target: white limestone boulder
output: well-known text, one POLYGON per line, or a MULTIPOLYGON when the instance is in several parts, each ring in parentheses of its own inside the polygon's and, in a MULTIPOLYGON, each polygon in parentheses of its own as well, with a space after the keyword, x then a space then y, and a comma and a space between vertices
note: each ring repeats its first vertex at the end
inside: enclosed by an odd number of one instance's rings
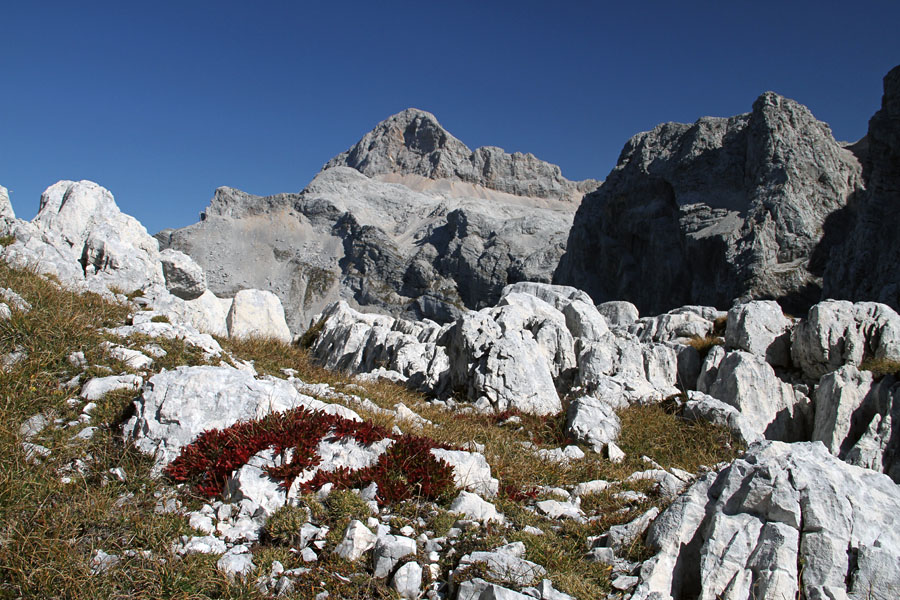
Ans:
POLYGON ((810 309, 807 319, 801 321, 793 331, 791 352, 794 364, 800 367, 807 376, 815 379, 846 364, 858 366, 867 358, 896 360, 900 361, 900 316, 887 305, 873 302, 857 302, 827 300, 817 304, 810 309))
POLYGON ((164 275, 166 288, 174 295, 185 300, 192 300, 202 295, 208 289, 204 270, 190 256, 174 249, 166 249, 160 252, 160 258, 164 275))
POLYGON ((454 484, 457 488, 472 491, 484 497, 493 497, 497 495, 499 487, 499 481, 491 476, 491 469, 484 456, 481 453, 433 448, 430 453, 436 458, 452 467, 454 476, 454 484))
MULTIPOLYGON (((290 382, 274 378, 257 379, 250 373, 230 367, 197 366, 193 367, 180 367, 170 371, 163 371, 149 379, 134 404, 136 413, 126 424, 124 429, 126 437, 133 440, 138 449, 155 457, 157 471, 176 458, 184 446, 190 443, 203 432, 210 429, 224 429, 240 421, 262 418, 268 414, 300 407, 335 412, 335 407, 299 393, 290 382)), ((343 416, 348 410, 341 406, 343 416)))
POLYGON ((787 367, 791 365, 790 348, 790 339, 791 321, 785 317, 777 301, 754 301, 738 305, 728 311, 725 342, 727 348, 741 350, 764 357, 768 363, 774 366, 787 367))
POLYGON ((735 351, 727 354, 719 364, 716 379, 709 387, 709 395, 735 408, 751 423, 754 430, 762 433, 766 438, 784 441, 795 441, 807 439, 811 424, 812 409, 808 398, 796 393, 791 385, 779 379, 772 368, 763 357, 741 351, 735 351))
POLYGON ((636 322, 640 316, 638 309, 634 304, 626 301, 608 301, 596 306, 597 310, 606 320, 610 327, 626 327, 636 322))
POLYGON ((507 314, 500 317, 491 309, 467 313, 448 330, 447 352, 450 364, 450 380, 453 387, 465 390, 470 399, 486 398, 497 412, 514 409, 527 413, 541 415, 558 413, 562 407, 552 375, 553 368, 544 351, 529 330, 517 328, 505 330, 500 321, 526 320, 528 316, 519 306, 505 306, 498 310, 507 314))
POLYGON ((239 291, 235 295, 226 319, 229 336, 236 338, 247 338, 252 337, 271 338, 290 343, 292 336, 285 319, 284 311, 280 300, 274 293, 264 290, 247 289, 239 291))
POLYGON ((762 442, 754 445, 746 455, 719 472, 705 475, 658 517, 648 531, 646 545, 657 554, 642 565, 633 600, 672 600, 685 597, 750 599, 757 598, 837 598, 858 599, 894 597, 900 586, 900 529, 893 526, 900 511, 900 488, 887 476, 847 464, 832 456, 821 443, 762 442))

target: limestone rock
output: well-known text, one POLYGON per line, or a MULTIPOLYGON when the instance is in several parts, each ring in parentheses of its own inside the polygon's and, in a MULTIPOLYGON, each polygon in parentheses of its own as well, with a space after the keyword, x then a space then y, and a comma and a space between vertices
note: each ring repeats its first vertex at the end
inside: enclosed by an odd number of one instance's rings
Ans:
POLYGON ((598 305, 596 307, 598 311, 607 321, 610 326, 614 327, 625 326, 629 326, 639 319, 639 312, 636 306, 630 302, 619 300, 611 300, 598 305))
POLYGON ((285 320, 284 311, 281 302, 277 296, 271 292, 263 290, 246 289, 240 291, 235 295, 226 319, 229 335, 236 338, 259 337, 265 338, 269 337, 286 342, 291 342, 292 336, 285 320))
POLYGON ((386 535, 378 538, 374 546, 372 557, 374 574, 375 578, 384 578, 389 576, 394 570, 399 561, 405 557, 416 553, 416 542, 411 538, 403 536, 390 535, 386 535))
POLYGON ((378 538, 360 520, 353 520, 348 526, 345 532, 342 540, 333 551, 346 560, 352 562, 360 559, 363 554, 374 547, 378 538))
POLYGON ((658 553, 641 567, 639 583, 632 600, 727 597, 736 599, 767 598, 854 598, 892 597, 900 586, 900 533, 891 525, 900 507, 900 489, 886 476, 846 464, 831 456, 821 444, 766 442, 754 445, 746 455, 718 473, 705 475, 653 522, 645 543, 658 553))
POLYGON ((703 393, 693 390, 688 392, 688 399, 684 405, 682 415, 689 420, 703 420, 729 429, 736 437, 738 441, 748 444, 764 439, 763 432, 759 430, 759 426, 735 407, 703 393))
POLYGON ((861 167, 854 155, 835 141, 827 124, 817 121, 805 106, 767 91, 754 102, 751 113, 728 118, 703 117, 693 124, 667 123, 633 137, 623 148, 619 161, 600 189, 586 196, 575 217, 564 256, 554 276, 554 282, 580 287, 598 302, 624 299, 632 302, 644 313, 659 313, 680 305, 699 304, 728 308, 735 298, 780 298, 789 310, 801 310, 819 299, 823 261, 836 238, 822 234, 828 216, 846 205, 849 197, 861 187, 861 167))
POLYGON ((806 439, 811 425, 811 409, 807 398, 798 399, 791 385, 780 380, 770 365, 761 357, 742 351, 734 351, 727 354, 719 365, 716 379, 709 388, 709 395, 735 408, 751 423, 754 430, 763 434, 766 438, 784 441, 796 441, 806 439))
POLYGON ((815 391, 815 420, 811 440, 821 441, 832 454, 852 464, 886 473, 894 480, 900 482, 900 442, 895 428, 900 416, 900 385, 892 375, 875 382, 871 372, 861 371, 851 365, 846 365, 822 377, 815 391))
POLYGON ((491 497, 496 496, 499 488, 499 481, 491 476, 491 469, 484 456, 480 453, 434 448, 430 452, 436 458, 451 466, 454 474, 454 483, 457 488, 469 490, 485 497, 491 497))
POLYGON ((779 305, 773 301, 753 301, 738 305, 729 310, 725 335, 725 341, 727 349, 740 349, 764 357, 768 363, 774 366, 790 367, 790 331, 791 323, 784 315, 779 305))
POLYGON ((202 268, 186 254, 172 249, 164 249, 160 254, 166 287, 171 293, 185 300, 192 300, 202 295, 206 290, 206 279, 202 268))
POLYGON ((608 443, 617 440, 621 427, 621 423, 612 406, 601 398, 590 396, 581 396, 570 403, 567 413, 566 428, 566 433, 577 439, 592 446, 595 451, 599 453, 608 443))
POLYGON ((497 512, 496 507, 492 504, 482 499, 476 494, 462 490, 450 505, 450 512, 455 512, 480 521, 486 523, 491 522, 502 523, 506 520, 503 515, 497 512))
POLYGON ((142 378, 136 375, 120 375, 118 376, 112 376, 93 378, 84 385, 80 394, 81 398, 90 401, 95 401, 103 398, 106 394, 111 392, 125 389, 130 390, 138 390, 143 382, 142 378))
POLYGON ((521 328, 524 323, 533 322, 530 315, 519 306, 506 306, 496 309, 485 309, 476 313, 467 313, 447 331, 447 352, 450 362, 450 377, 451 385, 465 389, 472 400, 485 396, 497 412, 514 409, 537 415, 553 414, 561 411, 561 404, 552 375, 552 367, 531 331, 521 328), (504 322, 518 324, 510 329, 504 329, 504 322))
POLYGON ((794 362, 808 376, 815 379, 846 364, 859 366, 865 358, 900 360, 900 315, 886 305, 872 302, 851 303, 847 301, 828 300, 818 303, 810 309, 807 319, 800 322, 792 334, 792 357, 794 362))
POLYGON ((416 600, 422 595, 423 569, 416 561, 410 561, 398 568, 391 581, 391 586, 398 594, 402 598, 406 600, 416 600))
POLYGON ((15 219, 15 214, 9 198, 8 190, 5 186, 0 186, 0 219, 6 219, 10 220, 15 219))
POLYGON ((195 367, 179 367, 170 371, 164 371, 150 378, 135 403, 135 415, 125 424, 125 436, 133 440, 138 449, 155 457, 157 471, 177 457, 182 447, 190 443, 202 432, 212 428, 223 429, 239 421, 258 419, 270 413, 300 407, 315 409, 328 409, 323 402, 301 394, 287 381, 272 378, 256 379, 252 374, 230 367, 199 366, 195 367))
POLYGON ((325 367, 351 373, 367 373, 383 366, 395 371, 410 385, 433 394, 443 394, 448 383, 449 363, 445 350, 434 343, 441 330, 436 324, 427 322, 420 323, 379 315, 356 312, 343 301, 330 305, 318 318, 321 329, 310 349, 312 356, 319 360, 325 367))

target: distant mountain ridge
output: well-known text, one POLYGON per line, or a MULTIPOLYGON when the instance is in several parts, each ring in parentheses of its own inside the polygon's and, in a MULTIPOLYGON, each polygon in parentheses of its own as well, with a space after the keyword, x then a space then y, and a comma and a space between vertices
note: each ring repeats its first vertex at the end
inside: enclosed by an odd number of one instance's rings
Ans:
POLYGON ((432 179, 458 180, 483 186, 487 188, 521 196, 578 201, 585 192, 593 190, 600 182, 595 180, 571 181, 563 177, 559 167, 541 160, 529 153, 506 153, 503 149, 491 146, 481 147, 473 151, 443 128, 432 113, 413 108, 409 108, 384 120, 349 150, 331 159, 324 167, 349 166, 370 177, 388 174, 417 175, 432 179))
POLYGON ((509 154, 492 146, 472 151, 440 126, 432 114, 410 108, 383 121, 346 152, 332 159, 301 193, 259 197, 231 188, 218 188, 200 223, 178 230, 166 230, 156 235, 162 246, 185 251, 205 269, 211 290, 228 296, 247 286, 276 292, 286 307, 289 325, 299 332, 331 301, 341 298, 356 306, 440 321, 452 320, 464 308, 479 308, 497 301, 504 285, 525 280, 549 282, 563 249, 572 218, 583 191, 597 188, 599 181, 572 182, 562 176, 559 168, 527 154, 509 154))

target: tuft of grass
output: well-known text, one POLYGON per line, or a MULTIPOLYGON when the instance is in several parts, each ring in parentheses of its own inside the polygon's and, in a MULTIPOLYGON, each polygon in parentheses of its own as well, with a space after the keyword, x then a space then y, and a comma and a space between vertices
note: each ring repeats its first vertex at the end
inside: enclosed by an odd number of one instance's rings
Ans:
POLYGON ((13 244, 16 240, 15 236, 9 235, 0 236, 0 247, 6 247, 13 244))
POLYGON ((372 511, 368 504, 356 493, 350 490, 333 490, 325 499, 323 503, 326 513, 326 521, 330 523, 336 523, 344 521, 359 520, 363 521, 372 515, 372 511))
POLYGON ((866 370, 872 372, 874 377, 878 379, 888 375, 893 375, 900 378, 900 361, 887 358, 871 358, 862 361, 859 367, 860 370, 866 370))
POLYGON ((150 321, 156 323, 170 323, 170 319, 165 315, 155 315, 151 317, 150 321))
POLYGON ((701 360, 704 359, 711 349, 715 346, 720 345, 724 345, 724 338, 714 335, 710 335, 706 336, 694 336, 686 343, 700 353, 701 360))
POLYGON ((289 546, 298 544, 300 528, 310 519, 310 512, 306 507, 287 505, 280 507, 265 523, 265 533, 270 541, 279 545, 289 546))
POLYGON ((323 328, 326 320, 323 318, 312 325, 304 332, 299 341, 299 346, 304 349, 309 349, 315 343, 323 328))
POLYGON ((727 316, 723 316, 721 317, 717 317, 713 322, 713 335, 715 336, 724 337, 726 331, 727 325, 727 316))
POLYGON ((710 466, 720 462, 732 460, 741 454, 745 449, 726 428, 699 421, 693 422, 687 421, 670 412, 661 404, 648 405, 633 405, 619 412, 622 428, 618 444, 627 455, 646 455, 666 468, 675 467, 695 474, 703 466, 710 466))

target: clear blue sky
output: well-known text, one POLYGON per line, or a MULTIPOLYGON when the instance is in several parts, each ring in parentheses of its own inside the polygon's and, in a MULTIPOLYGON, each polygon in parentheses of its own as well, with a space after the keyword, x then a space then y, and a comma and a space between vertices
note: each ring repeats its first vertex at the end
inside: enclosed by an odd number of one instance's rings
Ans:
POLYGON ((379 121, 411 105, 434 113, 449 131, 472 148, 486 144, 529 153, 558 164, 569 179, 605 178, 628 137, 666 121, 691 122, 704 115, 726 116, 748 111, 757 95, 770 89, 804 103, 843 140, 859 139, 880 102, 882 76, 900 61, 900 1, 617 2, 414 2, 222 1, 90 2, 3 2, 0 6, 0 183, 9 188, 18 216, 32 218, 42 190, 59 179, 92 179, 112 190, 121 208, 139 218, 151 232, 192 223, 220 184, 262 195, 301 190, 328 159, 352 145, 379 121))

